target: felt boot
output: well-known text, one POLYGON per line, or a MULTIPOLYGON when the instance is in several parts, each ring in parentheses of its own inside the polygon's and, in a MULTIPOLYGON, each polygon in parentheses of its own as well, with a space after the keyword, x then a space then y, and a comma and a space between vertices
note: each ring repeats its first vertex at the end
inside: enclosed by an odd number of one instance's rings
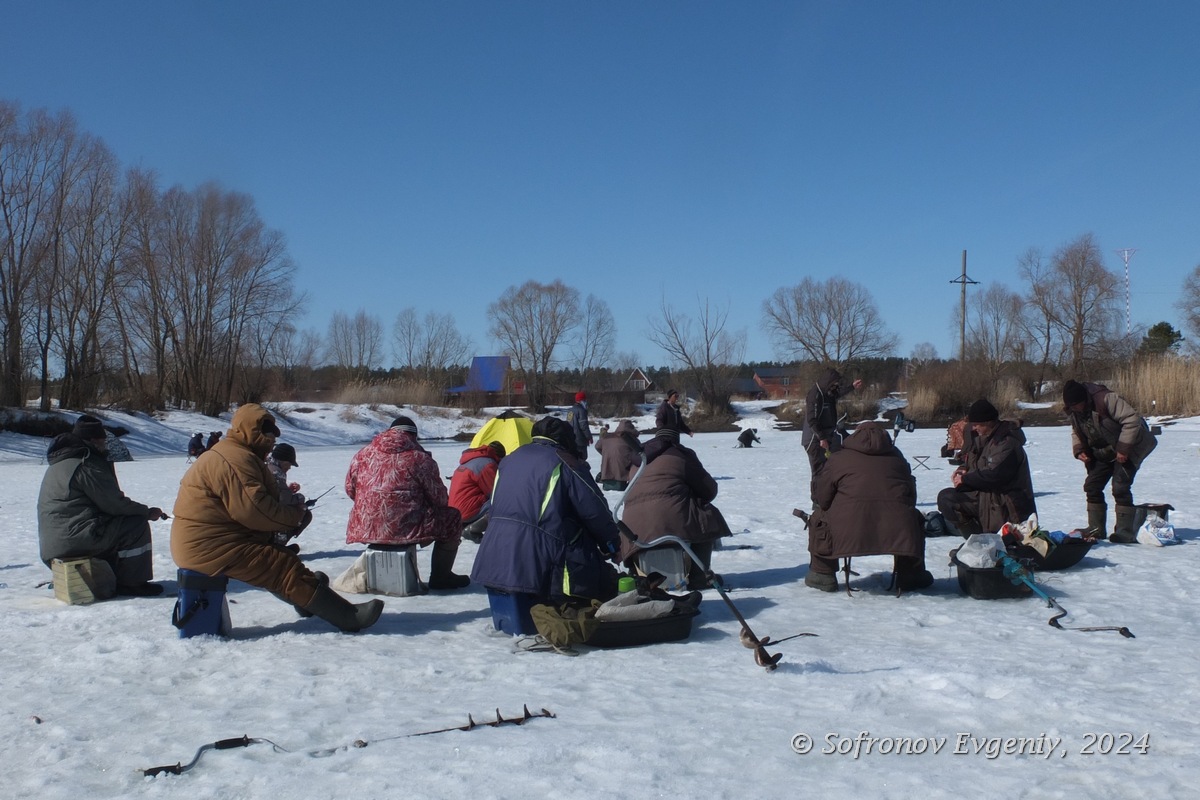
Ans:
POLYGON ((352 604, 326 585, 320 585, 311 602, 305 608, 308 612, 325 620, 344 632, 357 632, 369 627, 377 622, 382 612, 384 605, 381 600, 375 599, 366 603, 352 604))
POLYGON ((1116 506, 1116 522, 1114 530, 1109 540, 1114 543, 1129 544, 1136 542, 1136 533, 1134 529, 1134 523, 1136 512, 1136 508, 1132 506, 1116 506))
POLYGON ((1106 528, 1107 508, 1105 503, 1087 503, 1088 526, 1086 534, 1100 540, 1107 538, 1106 528))
POLYGON ((466 588, 470 583, 469 577, 465 575, 459 575, 452 572, 453 564, 459 547, 460 541, 443 540, 434 543, 431 558, 430 577, 428 583, 430 590, 447 590, 451 591, 466 588))

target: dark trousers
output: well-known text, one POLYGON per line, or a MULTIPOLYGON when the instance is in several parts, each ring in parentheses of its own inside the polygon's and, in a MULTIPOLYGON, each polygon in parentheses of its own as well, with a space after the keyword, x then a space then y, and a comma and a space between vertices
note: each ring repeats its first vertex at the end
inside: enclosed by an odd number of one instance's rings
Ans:
POLYGON ((966 530, 982 529, 979 507, 980 500, 979 491, 961 491, 951 486, 940 491, 937 498, 937 506, 944 519, 952 525, 960 533, 966 530))
POLYGON ((1112 495, 1117 506, 1133 506, 1132 486, 1138 467, 1132 460, 1122 463, 1115 461, 1099 461, 1093 460, 1086 463, 1087 475, 1083 485, 1088 503, 1105 505, 1104 489, 1111 478, 1112 484, 1112 495))

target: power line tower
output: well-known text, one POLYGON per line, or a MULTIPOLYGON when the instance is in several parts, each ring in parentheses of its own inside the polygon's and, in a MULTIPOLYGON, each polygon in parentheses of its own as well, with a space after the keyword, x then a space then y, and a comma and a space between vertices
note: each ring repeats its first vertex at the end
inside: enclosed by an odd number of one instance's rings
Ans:
POLYGON ((962 271, 959 277, 948 282, 957 283, 961 285, 960 317, 960 348, 959 355, 960 363, 965 361, 965 340, 966 318, 966 290, 968 284, 977 285, 979 282, 969 278, 966 271, 967 251, 963 249, 962 254, 962 271))
POLYGON ((1129 263, 1132 256, 1137 250, 1137 248, 1123 248, 1116 251, 1123 259, 1125 267, 1126 310, 1126 333, 1128 336, 1131 332, 1131 302, 1130 279, 1129 263))

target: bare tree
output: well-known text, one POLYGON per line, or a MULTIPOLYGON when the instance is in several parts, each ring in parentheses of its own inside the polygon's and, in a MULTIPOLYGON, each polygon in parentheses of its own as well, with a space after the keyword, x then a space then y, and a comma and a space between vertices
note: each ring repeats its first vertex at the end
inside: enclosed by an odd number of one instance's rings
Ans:
POLYGON ((1189 347, 1195 352, 1200 341, 1200 265, 1197 265, 1187 276, 1182 284, 1181 295, 1175 306, 1182 312, 1184 318, 1183 328, 1191 335, 1189 347))
POLYGON ((458 331, 453 317, 449 314, 439 314, 429 311, 422 319, 418 319, 416 309, 406 308, 398 314, 393 325, 393 349, 398 365, 410 368, 421 379, 431 381, 440 373, 451 367, 465 362, 471 350, 471 342, 458 331))
POLYGON ((571 351, 573 360, 578 364, 585 383, 589 382, 590 374, 596 369, 607 366, 612 359, 616 335, 616 325, 611 311, 605 301, 590 294, 586 298, 582 311, 582 315, 571 351))
MULTIPOLYGON (((1107 347, 1112 341, 1118 316, 1119 280, 1117 275, 1105 268, 1100 249, 1090 232, 1059 248, 1046 266, 1033 250, 1025 256, 1019 264, 1022 276, 1029 284, 1028 302, 1044 317, 1048 328, 1052 329, 1066 341, 1070 372, 1078 374, 1089 359, 1104 355, 1107 347)), ((1048 348, 1049 340, 1043 338, 1043 348, 1048 348)))
POLYGON ((992 283, 982 292, 975 293, 969 302, 965 360, 973 360, 986 366, 993 380, 1003 372, 1005 365, 1024 353, 1024 302, 1022 297, 1001 284, 992 283))
POLYGON ((823 364, 842 365, 854 359, 885 357, 893 353, 898 339, 885 328, 870 292, 863 286, 839 277, 833 277, 821 282, 806 278, 796 286, 777 289, 763 304, 763 328, 771 338, 778 354, 786 358, 807 358, 823 364))
POLYGON ((935 346, 929 342, 920 342, 914 346, 909 356, 909 360, 915 368, 920 368, 925 366, 938 359, 938 354, 935 346))
POLYGON ((365 380, 369 375, 370 371, 378 366, 382 349, 383 330, 381 322, 361 308, 352 318, 341 312, 335 312, 329 325, 327 340, 327 358, 332 364, 345 370, 356 379, 365 380))
POLYGON ((556 365, 556 352, 568 339, 579 323, 579 292, 558 280, 547 285, 531 280, 519 286, 509 287, 497 301, 488 307, 489 332, 500 344, 513 361, 516 369, 525 382, 530 405, 536 409, 544 409, 549 393, 549 374, 556 365))
POLYGON ((708 298, 698 299, 698 314, 695 320, 671 308, 664 298, 661 302, 661 313, 649 320, 650 330, 648 338, 665 352, 672 361, 686 372, 686 377, 697 384, 702 408, 709 415, 716 416, 730 413, 734 381, 739 366, 743 361, 746 342, 745 331, 732 332, 727 330, 728 307, 716 309, 708 298))

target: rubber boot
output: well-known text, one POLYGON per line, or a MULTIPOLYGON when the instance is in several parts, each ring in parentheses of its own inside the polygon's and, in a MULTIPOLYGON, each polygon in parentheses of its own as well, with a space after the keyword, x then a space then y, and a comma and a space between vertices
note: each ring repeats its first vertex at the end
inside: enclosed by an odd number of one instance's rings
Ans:
POLYGON ((377 622, 382 612, 384 605, 383 601, 376 599, 360 604, 352 604, 326 585, 320 585, 312 600, 304 609, 329 622, 344 632, 357 632, 369 627, 377 622))
POLYGON ((1107 539, 1106 527, 1107 508, 1105 503, 1087 503, 1088 524, 1086 534, 1099 540, 1107 539))
POLYGON ((1116 523, 1110 541, 1114 543, 1129 544, 1136 542, 1136 533, 1134 529, 1134 521, 1136 513, 1136 508, 1132 506, 1116 506, 1116 523))
POLYGON ((837 559, 829 559, 810 553, 810 565, 804 581, 806 586, 825 592, 837 592, 838 584, 836 576, 837 559))
POLYGON ((466 588, 470 583, 469 576, 454 574, 452 568, 460 543, 459 541, 442 540, 434 542, 431 558, 431 564, 430 577, 428 583, 430 590, 441 591, 451 591, 466 588))
POLYGON ((894 571, 897 585, 900 591, 909 591, 929 588, 933 583, 934 579, 931 573, 925 567, 924 559, 911 556, 894 556, 894 571))

